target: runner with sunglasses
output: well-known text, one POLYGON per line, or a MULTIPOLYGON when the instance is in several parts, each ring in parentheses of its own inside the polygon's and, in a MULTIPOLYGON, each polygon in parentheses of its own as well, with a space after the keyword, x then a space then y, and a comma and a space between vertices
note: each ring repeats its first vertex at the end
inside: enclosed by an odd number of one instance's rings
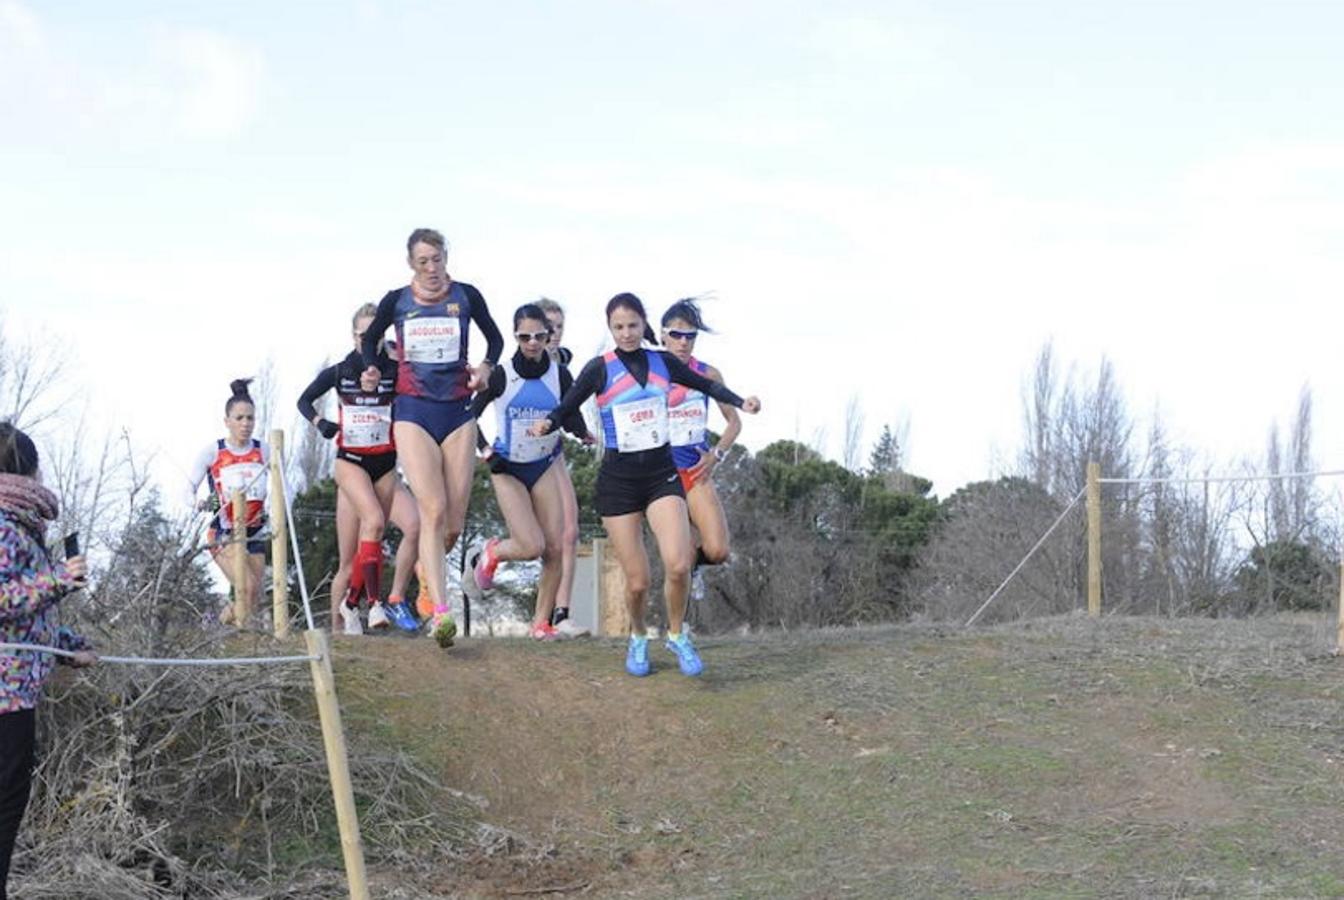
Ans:
MULTIPOLYGON (((396 469, 397 454, 392 432, 392 405, 395 392, 396 366, 379 347, 376 378, 365 376, 363 361, 359 348, 377 310, 372 304, 364 304, 351 319, 355 348, 338 364, 323 369, 301 395, 297 404, 300 414, 326 438, 338 442, 333 474, 337 485, 338 547, 341 543, 339 520, 344 507, 349 507, 357 522, 357 549, 348 564, 342 545, 342 565, 333 586, 333 598, 346 635, 363 634, 359 613, 360 595, 367 596, 369 627, 386 627, 389 620, 405 631, 415 632, 420 625, 402 600, 404 578, 400 589, 395 584, 387 605, 381 599, 383 563, 382 539, 386 520, 390 519, 401 484, 396 469), (338 422, 327 420, 315 409, 315 401, 335 388, 339 401, 338 422)), ((418 518, 411 523, 407 533, 418 533, 418 518)))
MULTIPOLYGON (((587 629, 579 626, 570 618, 569 611, 575 574, 579 536, 578 507, 577 497, 569 469, 568 460, 564 458, 562 445, 562 455, 557 467, 564 506, 564 528, 561 540, 561 573, 550 623, 561 637, 580 637, 589 634, 587 629)), ((567 367, 572 363, 573 353, 562 345, 565 323, 565 311, 559 303, 549 298, 540 298, 536 304, 545 314, 551 333, 547 349, 553 360, 567 367)))
POLYGON ((393 432, 403 470, 417 502, 420 519, 420 559, 434 607, 431 629, 441 646, 452 644, 456 628, 446 601, 445 556, 462 532, 473 477, 476 428, 470 407, 471 392, 485 386, 503 348, 503 339, 480 292, 474 286, 452 280, 446 271, 446 244, 441 234, 431 229, 416 229, 407 240, 407 263, 414 273, 410 285, 390 291, 383 299, 361 345, 367 376, 378 378, 376 346, 386 329, 395 325, 398 364, 393 414, 393 432), (484 361, 474 368, 468 361, 469 326, 474 321, 488 342, 484 361))
POLYGON ((625 666, 627 673, 639 677, 650 674, 644 610, 650 580, 649 563, 643 542, 642 525, 646 517, 655 537, 665 573, 664 591, 668 616, 667 648, 677 656, 680 671, 687 676, 699 676, 704 666, 683 626, 693 553, 683 487, 673 461, 668 438, 668 393, 674 385, 684 385, 754 415, 761 407, 757 397, 741 398, 722 384, 697 373, 668 352, 644 349, 643 342, 656 340, 639 297, 625 292, 612 298, 606 306, 607 324, 617 347, 587 363, 557 408, 529 429, 534 436, 543 436, 574 415, 589 396, 596 396, 603 429, 604 452, 597 480, 597 508, 624 575, 627 606, 631 627, 625 666))
MULTIPOLYGON (((725 460, 742 427, 736 408, 721 402, 717 404, 726 422, 724 431, 712 449, 706 441, 709 397, 698 391, 678 385, 669 390, 668 410, 673 458, 685 491, 689 517, 700 536, 691 577, 691 599, 703 599, 704 591, 701 566, 722 564, 729 556, 729 531, 725 513, 711 476, 715 466, 725 460)), ((697 302, 692 297, 676 301, 662 316, 661 343, 680 361, 696 372, 720 384, 724 381, 720 371, 693 356, 699 333, 713 331, 705 323, 697 302)))
MULTIPOLYGON (((500 562, 543 559, 530 635, 536 640, 553 640, 559 636, 550 621, 560 580, 565 513, 560 474, 563 469, 558 431, 539 438, 528 433, 528 428, 555 408, 574 380, 565 366, 553 360, 547 351, 550 333, 544 312, 536 304, 525 304, 515 312, 513 320, 518 349, 510 361, 491 372, 488 386, 473 399, 472 411, 478 418, 493 401, 495 405, 497 428, 493 447, 478 437, 479 448, 487 451, 492 486, 510 534, 505 538, 490 538, 470 559, 472 571, 464 586, 476 593, 491 588, 500 562)), ((564 420, 564 427, 583 440, 590 437, 582 416, 576 413, 564 420)))

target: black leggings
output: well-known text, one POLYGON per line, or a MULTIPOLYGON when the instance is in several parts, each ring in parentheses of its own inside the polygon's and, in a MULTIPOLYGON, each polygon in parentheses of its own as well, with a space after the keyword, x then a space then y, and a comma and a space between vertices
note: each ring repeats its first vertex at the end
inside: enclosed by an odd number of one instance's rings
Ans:
POLYGON ((0 714, 0 900, 5 900, 8 896, 6 887, 13 848, 30 793, 35 756, 35 710, 28 709, 0 714))

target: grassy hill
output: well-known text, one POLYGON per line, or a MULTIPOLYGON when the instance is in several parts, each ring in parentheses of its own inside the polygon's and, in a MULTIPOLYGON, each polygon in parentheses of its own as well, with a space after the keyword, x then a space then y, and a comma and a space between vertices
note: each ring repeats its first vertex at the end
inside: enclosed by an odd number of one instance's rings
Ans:
POLYGON ((1328 655, 1329 625, 1319 618, 1246 621, 1065 618, 973 631, 911 626, 701 640, 707 671, 699 681, 680 677, 670 654, 654 650, 655 675, 640 681, 623 674, 621 644, 593 640, 543 646, 521 640, 470 640, 446 654, 424 641, 336 640, 337 672, 347 727, 357 738, 401 746, 447 785, 479 799, 480 818, 503 830, 495 848, 473 852, 445 870, 408 875, 406 867, 370 856, 381 895, 776 897, 1002 896, 1137 897, 1344 897, 1344 858, 1337 851, 1344 825, 1344 663, 1328 655))

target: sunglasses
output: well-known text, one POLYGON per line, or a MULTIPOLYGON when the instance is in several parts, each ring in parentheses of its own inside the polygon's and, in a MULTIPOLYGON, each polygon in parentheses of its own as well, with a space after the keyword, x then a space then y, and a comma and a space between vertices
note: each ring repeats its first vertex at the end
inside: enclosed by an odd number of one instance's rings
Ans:
POLYGON ((532 333, 515 333, 515 338, 519 343, 536 342, 545 342, 549 340, 550 332, 546 331, 532 333))
POLYGON ((667 332, 668 337, 674 339, 688 341, 694 341, 698 336, 698 331, 689 331, 673 330, 669 329, 667 332))

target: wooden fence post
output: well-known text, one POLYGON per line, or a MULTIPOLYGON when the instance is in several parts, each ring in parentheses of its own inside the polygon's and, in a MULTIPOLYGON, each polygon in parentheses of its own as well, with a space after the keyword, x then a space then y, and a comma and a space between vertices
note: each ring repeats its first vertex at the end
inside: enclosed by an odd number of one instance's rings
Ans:
POLYGON ((1340 564, 1340 573, 1341 579, 1337 628, 1337 639, 1334 654, 1339 655, 1344 652, 1344 558, 1342 558, 1340 564))
POLYGON ((354 799, 339 704, 337 699, 327 636, 321 630, 314 629, 304 632, 308 653, 316 657, 310 663, 336 813, 351 900, 370 900, 363 846, 354 799))
POLYGON ((246 503, 244 492, 240 489, 235 489, 231 495, 232 521, 233 526, 231 542, 233 549, 234 617, 234 627, 241 630, 246 628, 252 611, 247 597, 249 573, 247 546, 247 526, 246 503))
POLYGON ((286 514, 285 487, 282 475, 284 448, 284 430, 275 428, 271 433, 270 488, 272 515, 273 632, 276 639, 286 639, 289 635, 288 586, 287 580, 288 556, 288 533, 289 525, 286 514))
POLYGON ((1098 617, 1101 612, 1102 589, 1101 530, 1102 525, 1100 477, 1100 464, 1091 460, 1087 466, 1086 497, 1088 536, 1087 545, 1088 580, 1088 613, 1090 617, 1098 617))

